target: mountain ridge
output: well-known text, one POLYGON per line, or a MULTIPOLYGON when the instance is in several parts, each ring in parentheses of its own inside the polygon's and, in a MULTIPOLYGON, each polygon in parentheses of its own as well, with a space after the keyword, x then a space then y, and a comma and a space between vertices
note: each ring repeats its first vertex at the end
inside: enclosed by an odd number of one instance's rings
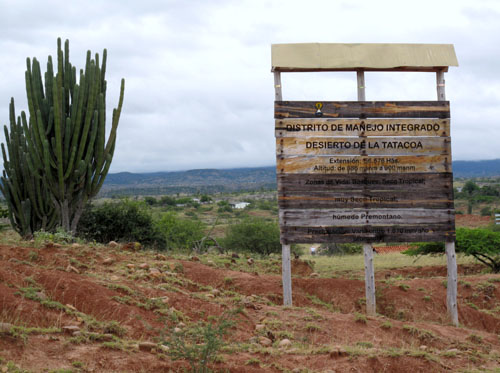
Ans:
MULTIPOLYGON (((123 172, 108 174, 100 194, 101 196, 141 194, 198 193, 229 192, 247 190, 270 189, 276 189, 276 166, 264 166, 262 167, 250 167, 219 169, 214 168, 179 171, 172 171, 141 173, 123 172)), ((459 160, 453 162, 454 177, 487 177, 500 176, 500 159, 492 160, 468 161, 459 160)))

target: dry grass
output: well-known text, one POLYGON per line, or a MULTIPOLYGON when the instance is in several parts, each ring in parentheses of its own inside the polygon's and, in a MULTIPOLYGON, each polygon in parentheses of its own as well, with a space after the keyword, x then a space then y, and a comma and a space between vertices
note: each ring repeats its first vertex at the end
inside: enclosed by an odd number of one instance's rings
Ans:
MULTIPOLYGON (((314 268, 316 272, 323 276, 330 275, 340 271, 364 271, 364 259, 362 254, 357 255, 329 256, 319 256, 303 255, 302 259, 312 260, 315 264, 314 268)), ((380 269, 390 269, 404 267, 433 266, 446 266, 446 255, 436 256, 432 256, 412 257, 398 253, 387 253, 389 254, 375 255, 374 260, 374 264, 375 270, 380 269)), ((475 262, 473 258, 458 254, 457 257, 457 264, 466 264, 475 262)))

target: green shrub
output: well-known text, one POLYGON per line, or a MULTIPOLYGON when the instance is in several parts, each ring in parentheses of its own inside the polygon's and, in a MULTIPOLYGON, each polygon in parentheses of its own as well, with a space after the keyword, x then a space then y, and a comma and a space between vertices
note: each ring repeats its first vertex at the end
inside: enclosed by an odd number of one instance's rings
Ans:
MULTIPOLYGON (((491 268, 493 272, 500 273, 500 232, 482 228, 475 229, 463 228, 456 229, 456 252, 472 256, 482 263, 491 268)), ((412 255, 441 254, 445 252, 444 243, 440 242, 429 242, 417 244, 403 253, 407 255, 412 255)))
POLYGON ((159 203, 161 205, 174 206, 176 205, 176 201, 175 198, 168 196, 164 196, 160 198, 159 203))
POLYGON ((144 196, 144 200, 147 205, 152 206, 156 204, 157 202, 156 198, 150 196, 146 196, 145 198, 144 196))
POLYGON ((179 218, 174 212, 169 212, 164 214, 156 224, 156 230, 161 233, 166 244, 167 249, 192 249, 197 241, 201 240, 204 235, 204 226, 198 219, 197 221, 179 218))
POLYGON ((480 215, 483 216, 491 216, 492 212, 491 208, 489 207, 485 207, 480 210, 480 215))
POLYGON ((161 342, 169 348, 168 354, 172 360, 182 359, 187 360, 191 367, 191 372, 198 372, 202 373, 210 371, 207 365, 215 360, 218 351, 226 344, 223 338, 234 324, 230 314, 224 314, 213 323, 200 321, 197 323, 176 331, 172 331, 169 337, 161 342))
POLYGON ((221 213, 222 212, 232 212, 233 210, 231 206, 227 201, 222 200, 217 203, 218 207, 218 208, 217 212, 221 213))
POLYGON ((94 240, 101 243, 106 243, 110 241, 124 241, 128 242, 137 241, 144 245, 159 248, 165 247, 165 238, 155 227, 152 216, 143 202, 125 200, 104 203, 98 206, 87 206, 82 215, 77 231, 79 236, 88 240, 94 240))
POLYGON ((227 229, 225 238, 222 240, 222 244, 225 248, 239 251, 252 252, 264 255, 268 255, 272 253, 281 253, 280 233, 278 224, 275 222, 270 222, 260 218, 251 217, 253 218, 246 218, 239 222, 231 225, 227 229))
POLYGON ((318 251, 318 255, 325 255, 329 256, 338 255, 347 255, 358 254, 362 252, 362 244, 348 243, 341 244, 337 243, 327 243, 321 245, 318 251))

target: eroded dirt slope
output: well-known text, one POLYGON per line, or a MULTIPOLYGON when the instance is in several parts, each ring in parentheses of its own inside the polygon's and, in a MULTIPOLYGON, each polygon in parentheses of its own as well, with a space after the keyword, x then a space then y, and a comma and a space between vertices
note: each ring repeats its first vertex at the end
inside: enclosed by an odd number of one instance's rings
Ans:
POLYGON ((234 311, 234 324, 226 337, 227 346, 219 353, 211 368, 220 371, 243 372, 282 371, 305 372, 406 372, 437 372, 479 369, 495 371, 500 365, 500 275, 479 274, 481 268, 472 266, 460 268, 459 299, 460 328, 449 326, 446 315, 445 268, 435 267, 381 271, 377 275, 377 317, 364 317, 364 282, 347 278, 313 278, 297 264, 299 274, 293 280, 294 307, 282 307, 281 277, 274 272, 282 265, 274 259, 265 263, 227 256, 201 256, 192 260, 182 260, 150 252, 132 252, 121 248, 48 245, 38 248, 27 243, 22 247, 0 246, 0 347, 1 367, 13 371, 13 366, 32 372, 47 372, 61 368, 77 372, 158 372, 181 371, 189 366, 185 360, 172 361, 170 354, 162 344, 176 328, 188 329, 198 321, 216 321, 229 311, 234 311))

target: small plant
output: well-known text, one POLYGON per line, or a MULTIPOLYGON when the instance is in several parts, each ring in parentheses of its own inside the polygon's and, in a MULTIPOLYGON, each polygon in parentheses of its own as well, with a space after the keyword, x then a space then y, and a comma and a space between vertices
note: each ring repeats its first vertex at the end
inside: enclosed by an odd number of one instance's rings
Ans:
POLYGON ((413 326, 408 325, 404 325, 403 328, 406 331, 411 335, 418 338, 421 342, 428 341, 426 342, 436 339, 436 337, 434 333, 430 331, 422 329, 419 329, 413 326))
POLYGON ((168 353, 172 360, 184 359, 187 360, 191 367, 191 371, 204 373, 209 371, 207 365, 214 360, 218 352, 225 344, 223 338, 232 326, 233 322, 230 317, 232 312, 221 316, 217 322, 213 323, 201 321, 188 327, 171 332, 169 338, 162 342, 169 348, 168 353))
POLYGON ((431 297, 429 295, 425 295, 423 298, 424 301, 431 301, 431 297))
POLYGON ((483 342, 483 338, 480 336, 473 334, 469 335, 466 339, 473 343, 477 344, 481 344, 483 342))
POLYGON ((39 257, 38 252, 34 251, 30 251, 28 255, 28 257, 29 261, 33 262, 37 261, 39 257))
POLYGON ((278 330, 283 327, 283 322, 277 319, 266 319, 264 322, 265 326, 272 330, 278 330))
POLYGON ((314 295, 307 295, 307 297, 313 304, 324 307, 325 308, 332 312, 334 312, 334 308, 332 304, 322 301, 321 299, 314 295))
POLYGON ((461 280, 459 280, 458 283, 459 284, 465 287, 466 288, 471 288, 471 284, 472 283, 461 280))
POLYGON ((293 339, 294 335, 292 332, 286 331, 278 331, 276 334, 277 337, 281 339, 285 339, 285 338, 290 340, 293 339))
POLYGON ((182 273, 184 272, 184 268, 182 264, 183 263, 178 262, 176 263, 175 264, 173 270, 176 273, 182 273))
POLYGON ((380 327, 383 329, 391 329, 392 327, 392 323, 389 321, 385 321, 380 327))
POLYGON ((48 243, 67 244, 75 242, 75 239, 71 233, 65 231, 60 227, 58 227, 55 232, 47 232, 42 230, 34 233, 35 245, 39 246, 48 243))
POLYGON ((373 346, 374 345, 370 342, 359 341, 355 344, 358 346, 364 348, 372 348, 373 346))
POLYGON ((406 284, 401 284, 398 286, 401 290, 405 291, 409 291, 407 290, 410 289, 410 286, 406 284))
POLYGON ((84 365, 84 363, 79 361, 74 361, 71 363, 73 367, 78 368, 82 368, 84 365))
POLYGON ((260 360, 257 358, 252 358, 248 360, 245 363, 245 365, 260 366, 260 360))
POLYGON ((233 278, 229 277, 225 277, 224 280, 224 284, 229 285, 233 284, 233 280, 234 282, 233 278))
POLYGON ((354 318, 355 322, 361 323, 363 324, 367 324, 367 320, 366 316, 360 313, 356 312, 354 314, 354 318))
POLYGON ((488 295, 492 295, 494 292, 496 288, 497 287, 493 284, 489 282, 481 282, 476 285, 476 289, 480 292, 482 292, 488 295))
POLYGON ((466 304, 470 307, 476 310, 479 310, 478 306, 471 302, 467 302, 466 304))
POLYGON ((307 325, 306 323, 305 329, 310 332, 313 332, 321 330, 319 329, 321 328, 317 325, 313 323, 308 323, 307 325))

